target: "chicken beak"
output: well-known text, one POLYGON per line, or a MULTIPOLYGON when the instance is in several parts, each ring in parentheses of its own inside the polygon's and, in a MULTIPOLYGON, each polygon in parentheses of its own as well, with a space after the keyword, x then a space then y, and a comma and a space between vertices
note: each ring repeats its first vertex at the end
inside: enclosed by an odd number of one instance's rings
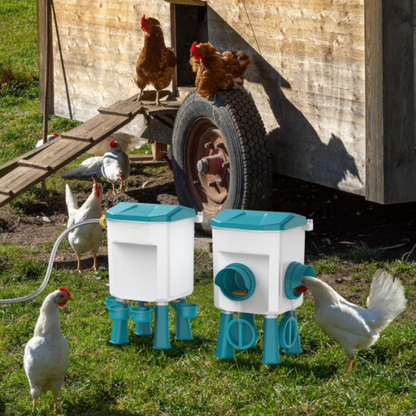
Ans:
POLYGON ((297 287, 294 290, 299 293, 303 293, 307 291, 308 290, 306 286, 301 285, 297 287))
POLYGON ((71 297, 73 296, 68 296, 70 297, 66 300, 70 301, 74 301, 75 300, 71 297))

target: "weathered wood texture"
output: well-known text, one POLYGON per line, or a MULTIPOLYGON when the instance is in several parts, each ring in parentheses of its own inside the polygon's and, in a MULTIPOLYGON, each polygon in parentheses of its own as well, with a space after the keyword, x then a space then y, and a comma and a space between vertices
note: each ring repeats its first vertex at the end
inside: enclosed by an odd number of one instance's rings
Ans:
POLYGON ((117 110, 119 114, 100 114, 68 132, 61 134, 61 138, 52 141, 19 157, 0 168, 0 207, 4 205, 23 193, 99 143, 107 137, 127 124, 142 110, 143 106, 134 96, 122 102, 117 102, 112 108, 117 110))
POLYGON ((393 2, 386 0, 366 0, 366 53, 367 57, 366 74, 367 157, 366 194, 367 199, 385 204, 416 201, 415 123, 414 118, 415 109, 414 96, 414 45, 413 0, 397 0, 393 2))
POLYGON ((243 0, 208 0, 208 40, 221 50, 242 49, 252 56, 253 64, 246 73, 247 77, 246 87, 252 95, 261 114, 274 152, 274 167, 277 172, 290 176, 363 195, 365 190, 365 87, 364 0, 243 0))
POLYGON ((206 1, 198 0, 163 0, 165 1, 172 4, 188 5, 197 6, 204 6, 206 5, 206 1))
MULTIPOLYGON (((46 64, 47 64, 46 59, 47 37, 49 37, 49 53, 53 54, 52 43, 52 15, 50 1, 42 0, 37 0, 37 7, 38 31, 38 45, 39 67, 40 93, 40 104, 41 112, 44 113, 45 104, 46 64), (47 4, 49 8, 46 14, 46 8, 47 4)), ((49 114, 53 113, 54 98, 53 89, 54 82, 53 79, 53 60, 51 56, 49 58, 49 69, 47 109, 49 114)))
MULTIPOLYGON (((98 114, 98 108, 107 107, 138 92, 138 87, 133 83, 136 61, 143 46, 144 36, 140 24, 142 15, 158 18, 164 30, 166 44, 170 47, 170 4, 163 1, 145 0, 138 2, 134 0, 107 0, 93 3, 89 0, 54 0, 60 43, 68 86, 69 100, 66 92, 62 64, 60 57, 56 31, 54 26, 54 62, 55 102, 54 113, 69 118, 68 100, 72 109, 73 118, 80 121, 86 121, 98 114)), ((146 126, 142 117, 138 117, 122 131, 138 135, 146 126)))

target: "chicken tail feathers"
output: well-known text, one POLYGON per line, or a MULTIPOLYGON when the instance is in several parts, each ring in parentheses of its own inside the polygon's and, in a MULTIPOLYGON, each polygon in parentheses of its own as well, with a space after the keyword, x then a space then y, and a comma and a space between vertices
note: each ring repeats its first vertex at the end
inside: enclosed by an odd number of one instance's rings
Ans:
POLYGON ((76 196, 72 194, 71 190, 68 184, 66 184, 66 202, 68 210, 68 214, 71 215, 71 213, 77 210, 78 208, 78 201, 76 196))
POLYGON ((370 289, 370 293, 367 299, 367 308, 377 314, 379 318, 371 325, 375 330, 380 331, 384 329, 394 318, 404 311, 408 300, 405 297, 405 289, 400 279, 394 277, 389 273, 380 269, 376 271, 373 277, 370 289))
POLYGON ((243 67, 243 71, 245 71, 251 64, 251 57, 244 52, 245 51, 239 50, 235 52, 235 56, 239 64, 243 67))

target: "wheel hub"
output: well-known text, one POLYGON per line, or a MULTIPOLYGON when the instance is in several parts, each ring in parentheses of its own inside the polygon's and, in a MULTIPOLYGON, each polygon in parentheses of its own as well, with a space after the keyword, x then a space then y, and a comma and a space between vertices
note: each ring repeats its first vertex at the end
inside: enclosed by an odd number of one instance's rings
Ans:
POLYGON ((204 118, 199 118, 194 122, 189 131, 186 143, 185 152, 185 170, 190 191, 194 200, 201 209, 207 212, 214 213, 218 212, 222 207, 228 194, 230 174, 228 153, 223 136, 217 127, 211 120, 204 118))

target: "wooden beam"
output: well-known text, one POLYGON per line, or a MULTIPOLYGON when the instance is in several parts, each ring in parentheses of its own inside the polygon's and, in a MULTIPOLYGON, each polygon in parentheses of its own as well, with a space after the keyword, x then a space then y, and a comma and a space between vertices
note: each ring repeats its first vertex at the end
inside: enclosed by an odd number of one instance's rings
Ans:
POLYGON ((366 117, 366 199, 383 204, 387 204, 416 201, 416 177, 415 132, 414 53, 413 0, 365 0, 366 117))
POLYGON ((40 99, 40 108, 42 113, 44 113, 45 105, 44 99, 45 91, 46 57, 46 52, 47 44, 49 44, 49 69, 48 85, 49 89, 48 91, 47 106, 48 114, 54 114, 53 65, 53 60, 52 35, 51 2, 47 0, 37 0, 38 40, 39 73, 40 99), (48 24, 46 24, 46 14, 48 17, 48 24), (46 7, 49 7, 48 13, 46 13, 46 7), (47 42, 47 35, 49 38, 49 42, 47 42))
POLYGON ((189 5, 196 6, 206 6, 207 4, 207 2, 206 1, 198 0, 164 0, 167 2, 173 4, 189 5))

